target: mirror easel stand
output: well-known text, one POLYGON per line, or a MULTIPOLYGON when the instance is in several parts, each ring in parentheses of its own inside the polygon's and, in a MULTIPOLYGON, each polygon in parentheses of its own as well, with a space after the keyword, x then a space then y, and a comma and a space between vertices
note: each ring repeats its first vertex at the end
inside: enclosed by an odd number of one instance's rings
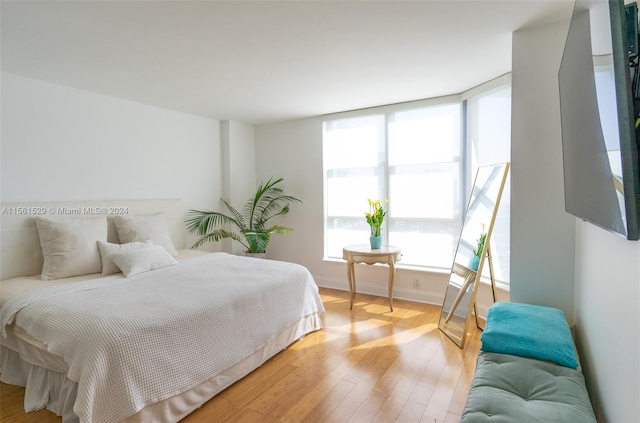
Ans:
MULTIPOLYGON (((493 303, 497 303, 497 292, 495 278, 493 270, 493 262, 491 252, 491 245, 489 242, 487 246, 486 256, 490 278, 492 295, 493 299, 493 303)), ((479 318, 478 308, 477 301, 474 297, 474 311, 476 323, 476 327, 484 331, 484 325, 480 325, 479 318)))
POLYGON ((507 161, 506 163, 479 167, 465 216, 448 283, 444 298, 438 326, 440 330, 454 342, 458 347, 463 348, 473 313, 477 328, 483 329, 479 316, 476 298, 478 293, 485 262, 489 267, 488 271, 490 278, 493 301, 497 302, 497 292, 495 279, 494 266, 490 243, 498 209, 510 165, 507 161), (480 260, 469 260, 469 254, 472 250, 475 255, 474 240, 482 250, 481 254, 477 256, 480 260), (480 238, 476 239, 478 227, 482 227, 480 238))
MULTIPOLYGON (((469 287, 469 285, 475 281, 477 276, 477 272, 464 266, 453 264, 458 274, 463 273, 464 283, 449 312, 445 321, 445 323, 449 322, 463 297, 469 287)), ((489 271, 494 304, 497 300, 497 294, 491 254, 490 243, 487 243, 486 256, 487 262, 489 267, 489 271)), ((477 329, 485 329, 480 324, 478 318, 478 311, 477 302, 475 299, 476 294, 474 292, 474 300, 473 305, 477 329)), ((473 289, 476 290, 477 286, 473 289)))

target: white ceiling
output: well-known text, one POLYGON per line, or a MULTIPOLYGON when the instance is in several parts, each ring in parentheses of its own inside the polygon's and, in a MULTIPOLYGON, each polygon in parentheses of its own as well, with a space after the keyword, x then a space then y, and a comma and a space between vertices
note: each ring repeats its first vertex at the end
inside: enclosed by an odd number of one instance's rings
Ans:
POLYGON ((317 115, 458 93, 511 70, 511 33, 518 29, 569 19, 573 5, 572 0, 412 1, 253 1, 162 1, 12 1, 1 2, 1 64, 4 71, 156 106, 221 120, 235 120, 256 125, 317 115))

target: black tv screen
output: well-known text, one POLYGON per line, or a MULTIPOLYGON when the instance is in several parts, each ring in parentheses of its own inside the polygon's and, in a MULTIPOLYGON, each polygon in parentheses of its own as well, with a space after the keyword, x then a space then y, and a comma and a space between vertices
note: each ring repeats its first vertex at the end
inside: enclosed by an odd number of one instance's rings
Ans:
POLYGON ((638 68, 637 41, 637 8, 633 5, 625 6, 622 0, 609 2, 576 0, 559 73, 565 201, 565 210, 577 217, 632 240, 638 240, 640 216, 640 175, 638 159, 638 143, 640 137, 636 129, 636 119, 640 116, 636 93, 638 68))

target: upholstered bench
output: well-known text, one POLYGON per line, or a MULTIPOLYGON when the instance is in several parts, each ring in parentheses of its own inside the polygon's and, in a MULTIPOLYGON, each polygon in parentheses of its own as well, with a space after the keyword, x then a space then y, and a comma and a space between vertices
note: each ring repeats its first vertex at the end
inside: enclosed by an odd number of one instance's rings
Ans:
POLYGON ((486 327, 481 337, 482 347, 477 359, 476 370, 460 423, 491 422, 495 423, 532 422, 575 422, 588 423, 596 421, 577 358, 570 329, 562 311, 554 308, 514 303, 500 302, 490 308, 487 317, 486 327))

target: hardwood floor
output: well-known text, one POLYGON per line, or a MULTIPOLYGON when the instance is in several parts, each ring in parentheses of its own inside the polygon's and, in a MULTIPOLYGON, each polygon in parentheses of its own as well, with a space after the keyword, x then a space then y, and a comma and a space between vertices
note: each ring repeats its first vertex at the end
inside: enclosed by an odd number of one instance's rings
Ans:
MULTIPOLYGON (((221 393, 183 420, 187 423, 216 422, 407 422, 451 423, 459 421, 474 372, 479 345, 479 330, 473 330, 467 338, 466 346, 462 351, 437 329, 440 307, 394 299, 394 312, 390 313, 386 298, 357 294, 353 311, 349 310, 348 292, 321 288, 320 292, 327 311, 323 319, 325 328, 307 336, 272 358, 262 366, 221 393)), ((22 403, 25 389, 0 383, 0 421, 7 423, 38 422, 61 422, 60 418, 46 410, 24 415, 22 403)))

